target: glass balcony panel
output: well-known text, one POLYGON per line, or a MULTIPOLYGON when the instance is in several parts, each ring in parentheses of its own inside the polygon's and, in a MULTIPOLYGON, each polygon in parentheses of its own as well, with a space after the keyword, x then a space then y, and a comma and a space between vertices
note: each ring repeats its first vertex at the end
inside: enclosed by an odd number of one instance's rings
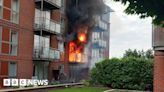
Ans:
POLYGON ((49 48, 43 48, 42 57, 43 58, 49 58, 49 48))
POLYGON ((54 59, 54 50, 50 49, 50 56, 49 54, 50 58, 50 59, 54 59))
POLYGON ((56 28, 55 27, 55 23, 53 22, 51 22, 50 29, 50 31, 51 29, 54 33, 56 28))
MULTIPOLYGON (((41 29, 43 29, 44 32, 44 30, 47 31, 52 32, 60 34, 61 32, 61 24, 57 23, 56 21, 52 20, 42 17, 36 17, 35 20, 35 29, 39 29, 40 30, 41 29)), ((38 30, 37 30, 37 31, 38 31, 38 30)))
POLYGON ((60 24, 56 24, 56 32, 59 33, 60 33, 61 29, 61 25, 60 24))
POLYGON ((54 55, 55 53, 54 57, 55 56, 54 58, 56 59, 60 59, 60 51, 57 50, 56 49, 54 55))
MULTIPOLYGON (((55 9, 59 9, 62 5, 61 0, 43 0, 43 8, 46 9, 51 10, 55 9)), ((35 0, 36 3, 38 8, 42 8, 41 7, 42 0, 35 0)))
POLYGON ((53 3, 60 7, 61 7, 61 0, 46 0, 53 3))
POLYGON ((45 19, 45 29, 50 30, 50 26, 51 22, 49 19, 45 19))
POLYGON ((60 51, 52 48, 46 47, 34 47, 34 58, 37 59, 41 60, 39 59, 44 60, 53 60, 58 59, 59 61, 60 57, 60 51))

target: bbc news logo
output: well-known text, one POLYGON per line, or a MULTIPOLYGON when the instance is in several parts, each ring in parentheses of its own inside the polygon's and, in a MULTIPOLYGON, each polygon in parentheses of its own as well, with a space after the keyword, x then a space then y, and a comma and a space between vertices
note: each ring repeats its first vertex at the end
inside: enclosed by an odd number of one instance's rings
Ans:
POLYGON ((23 87, 28 86, 44 86, 48 85, 48 80, 43 80, 29 79, 3 79, 3 86, 10 87, 14 86, 12 87, 16 86, 14 87, 19 86, 23 87))

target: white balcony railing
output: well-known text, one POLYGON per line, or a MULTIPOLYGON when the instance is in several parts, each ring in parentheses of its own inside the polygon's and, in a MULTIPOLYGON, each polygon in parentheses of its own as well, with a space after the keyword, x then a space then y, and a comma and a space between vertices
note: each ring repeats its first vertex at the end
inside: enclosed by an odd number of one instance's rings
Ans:
POLYGON ((36 17, 35 20, 35 29, 42 29, 47 31, 52 32, 59 34, 61 33, 61 24, 53 20, 48 19, 43 17, 36 17))
POLYGON ((53 3, 59 6, 60 8, 61 6, 61 0, 46 0, 53 3))
MULTIPOLYGON (((59 7, 61 7, 61 0, 43 0, 44 1, 45 1, 58 6, 59 7)), ((43 1, 41 0, 36 0, 37 2, 40 1, 38 2, 43 1)))
POLYGON ((93 41, 93 45, 95 45, 95 47, 106 48, 107 46, 107 42, 103 40, 100 39, 98 40, 93 41))
POLYGON ((38 59, 41 60, 39 59, 44 60, 51 60, 60 59, 60 51, 53 48, 39 47, 34 47, 34 53, 33 57, 36 59, 38 59))

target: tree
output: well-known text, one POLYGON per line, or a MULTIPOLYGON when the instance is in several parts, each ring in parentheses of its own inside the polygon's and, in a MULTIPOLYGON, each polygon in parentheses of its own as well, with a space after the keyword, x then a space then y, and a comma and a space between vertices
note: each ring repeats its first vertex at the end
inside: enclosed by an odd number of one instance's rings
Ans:
POLYGON ((141 56, 141 55, 136 49, 134 50, 129 49, 127 50, 126 50, 123 57, 126 57, 124 58, 129 57, 133 57, 140 58, 141 56))
POLYGON ((136 14, 140 16, 140 18, 151 17, 152 17, 153 21, 154 24, 159 25, 164 27, 164 21, 163 23, 164 19, 164 9, 163 11, 164 7, 164 0, 113 0, 119 2, 120 2, 125 5, 128 4, 128 6, 125 10, 126 13, 129 14, 136 14))
POLYGON ((151 49, 150 49, 146 51, 145 54, 146 57, 152 59, 154 58, 153 50, 151 49))
POLYGON ((139 58, 152 59, 154 58, 153 51, 152 49, 148 49, 147 51, 140 50, 142 51, 138 50, 134 49, 135 50, 129 49, 127 50, 126 50, 123 56, 124 58, 131 57, 139 58))

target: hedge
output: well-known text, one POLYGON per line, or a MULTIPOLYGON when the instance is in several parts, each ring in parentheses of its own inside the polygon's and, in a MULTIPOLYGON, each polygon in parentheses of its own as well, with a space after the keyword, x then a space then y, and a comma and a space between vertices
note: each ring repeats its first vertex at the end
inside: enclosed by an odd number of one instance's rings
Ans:
POLYGON ((105 86, 112 87, 110 88, 124 89, 141 90, 153 90, 153 60, 148 60, 140 58, 128 57, 130 58, 126 58, 120 59, 115 58, 108 60, 110 59, 107 59, 101 62, 96 64, 95 68, 92 69, 91 74, 91 82, 94 84, 101 84, 105 86))

